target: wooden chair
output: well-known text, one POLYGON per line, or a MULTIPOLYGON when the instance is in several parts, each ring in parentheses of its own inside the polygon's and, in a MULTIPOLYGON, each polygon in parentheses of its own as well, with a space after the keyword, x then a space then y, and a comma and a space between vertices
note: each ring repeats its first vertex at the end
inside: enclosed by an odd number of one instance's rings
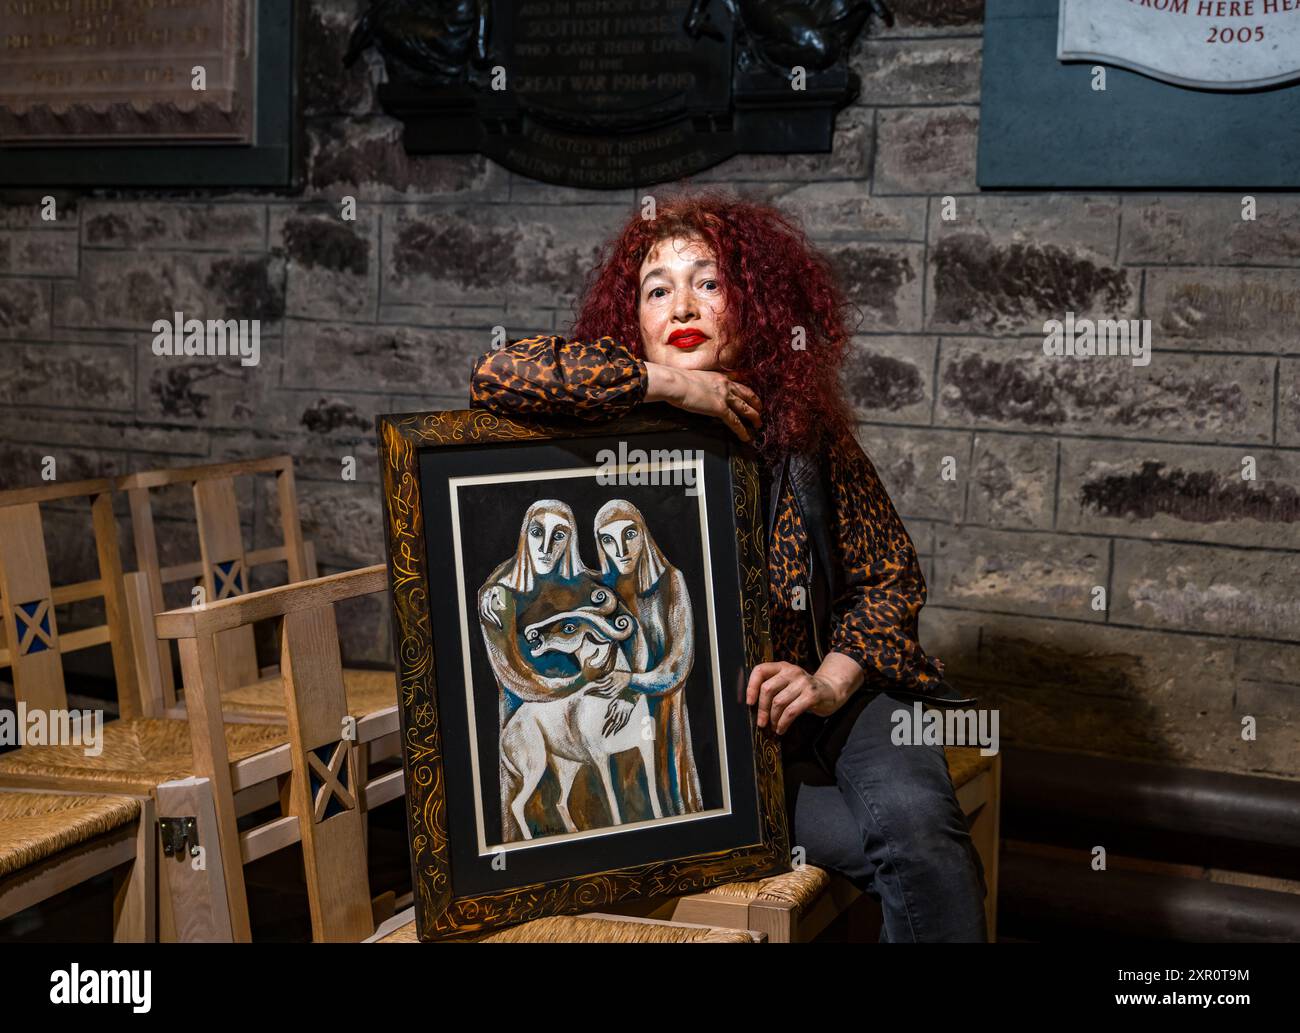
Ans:
MULTIPOLYGON (((157 637, 152 618, 165 610, 164 585, 200 581, 208 603, 247 594, 253 569, 271 564, 286 563, 289 583, 316 577, 314 550, 302 535, 292 457, 283 455, 268 458, 135 473, 117 479, 117 489, 126 493, 130 501, 137 570, 126 577, 127 597, 145 714, 185 718, 184 699, 178 699, 169 644, 157 637), (191 487, 200 557, 195 561, 162 567, 153 513, 153 492, 178 484, 191 487), (237 503, 236 477, 275 477, 283 537, 281 544, 258 550, 245 550, 237 503)), ((224 710, 229 721, 283 723, 286 717, 278 669, 258 667, 252 627, 243 626, 224 633, 216 644, 224 710)), ((349 712, 356 719, 396 707, 395 682, 391 672, 347 668, 344 673, 349 712)))
MULTIPOLYGON (((134 473, 118 479, 117 486, 129 498, 138 570, 126 575, 126 595, 142 693, 142 706, 147 713, 186 719, 185 701, 174 681, 171 644, 157 635, 153 617, 167 609, 164 599, 165 586, 177 584, 201 585, 207 604, 247 594, 254 571, 282 564, 290 584, 316 577, 315 551, 302 534, 292 456, 282 455, 267 458, 134 473), (198 556, 190 561, 162 566, 154 507, 160 493, 168 489, 190 491, 198 556), (237 482, 256 485, 274 477, 282 534, 281 543, 257 550, 245 550, 237 500, 237 482)), ((279 665, 259 668, 252 625, 224 631, 215 643, 225 721, 282 724, 287 720, 279 665)), ((362 771, 379 773, 383 762, 399 756, 396 684, 392 671, 347 668, 343 675, 349 715, 364 728, 357 754, 362 771)))
POLYGON ((977 747, 945 747, 949 770, 959 804, 967 818, 973 844, 983 866, 987 891, 985 899, 986 922, 990 943, 997 941, 997 912, 1000 858, 1000 811, 1002 776, 1002 754, 998 753, 992 757, 982 757, 977 747))
POLYGON ((200 609, 178 609, 157 615, 153 621, 160 641, 178 641, 191 732, 195 745, 197 779, 159 787, 159 818, 194 817, 200 843, 208 844, 206 872, 163 859, 163 882, 176 908, 178 931, 183 938, 246 941, 251 938, 243 864, 301 842, 314 940, 358 941, 373 933, 373 915, 367 875, 363 815, 368 810, 404 792, 400 769, 373 780, 363 779, 360 749, 397 731, 396 705, 355 721, 355 738, 346 737, 352 726, 333 612, 333 603, 387 591, 386 569, 379 565, 332 576, 220 599, 200 609), (234 798, 241 786, 231 773, 221 729, 225 683, 217 654, 232 632, 250 632, 256 620, 282 619, 280 677, 276 680, 289 728, 289 743, 257 759, 261 774, 282 778, 280 816, 241 833, 234 798), (182 910, 202 918, 181 920, 182 910))
MULTIPOLYGON (((22 819, 29 832, 10 830, 9 848, 18 866, 8 873, 13 902, 35 903, 44 887, 83 877, 102 860, 107 865, 127 856, 126 827, 136 821, 138 833, 154 837, 151 799, 156 783, 189 774, 193 762, 188 725, 182 721, 141 717, 130 638, 126 624, 120 559, 110 483, 104 479, 0 492, 0 666, 10 666, 19 711, 68 712, 68 701, 62 657, 66 653, 107 643, 111 649, 120 718, 103 723, 100 753, 90 756, 82 744, 27 745, 0 755, 0 790, 35 789, 43 792, 4 797, 12 820, 22 819), (72 584, 51 585, 42 506, 53 504, 71 508, 89 503, 97 577, 72 584), (65 633, 59 632, 57 606, 102 598, 105 623, 65 633), (95 794, 107 794, 111 801, 70 805, 61 793, 89 802, 95 794)), ((237 762, 288 740, 286 729, 271 725, 227 725, 227 752, 237 762)), ((130 893, 147 893, 151 916, 155 891, 148 849, 137 844, 130 893)), ((139 920, 142 905, 124 897, 118 918, 120 935, 134 937, 141 928, 152 930, 152 918, 139 920)))
POLYGON ((111 870, 115 877, 113 936, 115 942, 152 942, 156 937, 156 858, 152 800, 148 796, 96 795, 0 789, 0 919, 5 919, 111 870))
POLYGON ((67 709, 61 655, 72 651, 110 644, 122 719, 141 715, 125 615, 122 576, 110 482, 103 479, 0 492, 0 667, 11 667, 17 701, 39 709, 67 709), (88 499, 99 575, 94 579, 52 588, 46 554, 42 506, 51 503, 75 504, 88 499), (100 598, 106 614, 104 624, 63 635, 58 634, 55 607, 100 598))
MULTIPOLYGON (((806 866, 761 880, 725 884, 706 893, 682 897, 673 913, 673 920, 763 931, 771 942, 805 942, 814 938, 862 895, 848 879, 811 865, 806 866)), ((948 766, 957 798, 970 827, 973 843, 984 867, 987 890, 985 906, 990 942, 996 940, 997 887, 998 883, 1001 755, 982 757, 977 747, 946 747, 948 766)))
MULTIPOLYGON (((376 926, 366 871, 362 816, 367 809, 401 791, 401 771, 365 783, 359 778, 358 747, 374 730, 360 722, 355 742, 341 735, 347 711, 333 605, 349 598, 388 592, 387 569, 380 565, 218 601, 204 609, 170 611, 154 618, 159 637, 178 640, 197 754, 205 759, 197 778, 158 787, 160 817, 195 816, 199 841, 209 844, 207 870, 196 871, 183 860, 160 862, 181 939, 248 940, 250 933, 243 865, 274 850, 301 842, 314 940, 323 941, 413 942, 415 924, 408 913, 376 926), (267 766, 288 774, 282 815, 257 827, 239 830, 232 799, 236 785, 227 773, 218 728, 221 716, 216 644, 220 636, 257 620, 283 618, 281 665, 291 744, 264 757, 267 766)), ((760 934, 628 916, 551 917, 478 937, 492 942, 583 940, 603 942, 757 942, 760 934)))
MULTIPOLYGON (((457 941, 487 943, 749 943, 766 942, 765 934, 753 930, 704 925, 624 915, 592 913, 584 915, 548 917, 457 941)), ((375 932, 366 942, 379 943, 418 943, 413 911, 408 909, 375 932)))
MULTIPOLYGON (((120 557, 109 481, 97 480, 0 492, 0 608, 7 646, 0 654, 0 664, 11 667, 17 704, 30 709, 66 712, 68 705, 62 656, 71 651, 107 643, 111 647, 120 718, 104 723, 102 752, 92 757, 78 744, 28 745, 0 755, 0 787, 12 787, 151 795, 157 782, 188 775, 192 765, 189 730, 185 721, 140 717, 131 644, 124 613, 120 557), (80 500, 90 502, 98 577, 71 585, 52 586, 46 549, 42 506, 55 502, 71 505, 80 500), (105 623, 60 635, 54 607, 95 598, 103 599, 105 623)), ((284 727, 232 725, 226 727, 228 751, 237 760, 287 740, 284 727)))

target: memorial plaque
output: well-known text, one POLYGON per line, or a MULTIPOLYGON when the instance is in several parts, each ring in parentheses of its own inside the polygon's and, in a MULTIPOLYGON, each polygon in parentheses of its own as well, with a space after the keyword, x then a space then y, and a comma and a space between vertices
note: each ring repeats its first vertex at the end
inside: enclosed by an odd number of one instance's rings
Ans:
POLYGON ((1296 189, 1300 177, 1300 0, 1061 0, 986 0, 984 31, 977 182, 982 189, 1296 189))
POLYGON ((297 0, 0 0, 0 186, 191 187, 290 186, 301 176, 302 134, 296 95, 296 39, 302 6, 297 0))
POLYGON ((1300 0, 1065 0, 1061 0, 1057 57, 1062 60, 1094 61, 1127 68, 1171 83, 1208 89, 1237 90, 1252 89, 1300 79, 1300 0))
POLYGON ((355 28, 345 63, 372 46, 383 58, 389 79, 377 92, 383 108, 406 125, 404 144, 409 153, 484 153, 511 170, 542 181, 587 188, 621 188, 676 179, 700 171, 737 153, 827 152, 831 149, 835 112, 858 94, 858 77, 847 68, 847 51, 873 12, 889 16, 879 0, 777 8, 748 0, 480 0, 445 6, 414 23, 391 5, 374 2, 355 28))
POLYGON ((626 13, 591 17, 552 14, 552 2, 521 4, 515 18, 501 23, 500 43, 507 54, 522 117, 518 136, 506 132, 488 134, 483 151, 508 168, 536 179, 590 187, 624 185, 635 167, 652 180, 677 178, 719 161, 716 138, 693 133, 692 119, 726 114, 730 99, 729 55, 717 39, 691 39, 680 29, 686 6, 679 0, 646 0, 638 4, 619 4, 626 13))
POLYGON ((255 22, 250 0, 191 0, 182 4, 156 4, 119 0, 100 0, 94 3, 63 3, 16 0, 5 4, 0 67, 0 143, 199 140, 252 141, 255 22), (194 88, 196 66, 203 68, 204 89, 194 88))

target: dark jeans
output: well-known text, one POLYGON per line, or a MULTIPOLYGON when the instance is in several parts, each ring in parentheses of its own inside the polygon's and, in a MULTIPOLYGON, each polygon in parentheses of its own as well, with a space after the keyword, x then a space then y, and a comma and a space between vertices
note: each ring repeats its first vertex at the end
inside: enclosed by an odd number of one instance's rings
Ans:
POLYGON ((786 749, 783 755, 792 847, 804 847, 806 863, 840 872, 880 902, 884 921, 880 942, 987 942, 987 932, 983 901, 986 891, 983 869, 952 786, 942 745, 895 745, 891 740, 893 710, 911 708, 911 701, 875 692, 844 715, 835 744, 816 753, 807 748, 786 749))

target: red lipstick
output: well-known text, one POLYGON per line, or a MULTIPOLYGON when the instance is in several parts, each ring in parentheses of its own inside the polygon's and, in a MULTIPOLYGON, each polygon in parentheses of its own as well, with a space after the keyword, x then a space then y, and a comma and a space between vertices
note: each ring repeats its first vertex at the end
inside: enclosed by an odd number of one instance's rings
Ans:
POLYGON ((708 335, 697 329, 679 329, 672 332, 668 339, 668 343, 673 346, 684 349, 693 347, 709 339, 708 335))

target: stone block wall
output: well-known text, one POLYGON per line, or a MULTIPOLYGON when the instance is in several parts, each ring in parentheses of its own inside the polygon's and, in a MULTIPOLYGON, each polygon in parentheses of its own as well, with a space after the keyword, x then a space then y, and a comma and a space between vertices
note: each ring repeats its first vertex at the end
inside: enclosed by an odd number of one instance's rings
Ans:
MULTIPOLYGON (((922 638, 958 681, 1000 708, 1003 742, 1054 746, 1198 767, 1300 778, 1300 195, 1260 194, 1258 220, 1243 222, 1239 195, 1132 193, 980 194, 975 185, 982 29, 979 0, 893 0, 898 24, 857 43, 852 60, 864 83, 860 99, 840 115, 832 154, 738 157, 692 180, 773 201, 796 214, 831 257, 864 316, 845 376, 863 444, 878 466, 923 558, 930 587, 922 638), (1155 352, 1145 368, 1121 359, 1051 359, 1042 353, 1042 322, 1065 314, 1151 319, 1155 352), (1243 717, 1257 721, 1257 739, 1242 739, 1243 717), (1254 459, 1256 479, 1241 478, 1245 458, 1254 459)), ((401 148, 401 128, 375 105, 373 66, 340 67, 357 0, 312 0, 301 75, 309 149, 303 193, 61 193, 58 222, 41 221, 34 194, 0 204, 0 486, 38 484, 42 456, 56 456, 60 480, 290 451, 297 457, 303 518, 326 571, 380 561, 383 547, 373 422, 376 413, 465 405, 468 366, 500 324, 514 337, 567 328, 585 275, 602 243, 645 193, 667 193, 683 183, 612 192, 568 190, 522 179, 478 156, 411 158, 401 148), (148 327, 171 311, 262 319, 262 364, 154 357, 148 327), (342 197, 358 199, 356 222, 338 219, 342 197), (358 464, 355 482, 340 476, 347 456, 358 464)), ((344 620, 345 653, 358 662, 391 655, 385 621, 359 609, 344 620)), ((274 489, 250 484, 241 496, 249 548, 276 539, 274 489)), ((185 498, 163 507, 169 554, 187 559, 185 498)), ((86 559, 67 513, 68 537, 54 523, 49 548, 65 566, 86 559)))

